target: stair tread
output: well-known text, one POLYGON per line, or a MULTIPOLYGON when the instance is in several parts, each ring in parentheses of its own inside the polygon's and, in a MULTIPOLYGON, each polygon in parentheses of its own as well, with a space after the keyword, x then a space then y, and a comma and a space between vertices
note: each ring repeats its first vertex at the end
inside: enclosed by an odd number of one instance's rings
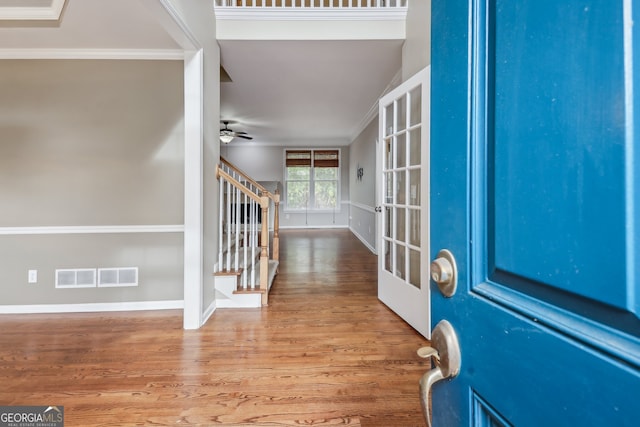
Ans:
POLYGON ((256 288, 252 289, 251 288, 247 289, 242 289, 236 290, 232 293, 237 294, 255 294, 260 293, 260 294, 265 292, 267 291, 262 288, 256 288))

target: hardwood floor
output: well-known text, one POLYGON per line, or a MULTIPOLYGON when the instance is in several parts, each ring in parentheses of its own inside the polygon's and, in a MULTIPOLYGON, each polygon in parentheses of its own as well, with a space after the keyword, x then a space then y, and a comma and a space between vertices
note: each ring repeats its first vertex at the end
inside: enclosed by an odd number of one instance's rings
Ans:
POLYGON ((64 405, 66 426, 203 425, 280 425, 423 426, 417 383, 428 366, 415 353, 426 341, 376 299, 376 258, 347 230, 286 230, 281 232, 281 267, 269 297, 270 306, 262 309, 218 309, 204 327, 196 331, 183 331, 181 311, 39 315, 0 315, 0 405, 64 405))

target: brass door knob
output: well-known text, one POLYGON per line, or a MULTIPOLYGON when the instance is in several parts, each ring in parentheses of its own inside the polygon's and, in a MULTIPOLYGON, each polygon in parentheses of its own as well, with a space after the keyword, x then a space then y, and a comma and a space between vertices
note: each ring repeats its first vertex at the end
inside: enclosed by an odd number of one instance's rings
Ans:
POLYGON ((430 275, 432 279, 438 286, 442 294, 446 297, 450 297, 454 295, 457 287, 457 268, 455 260, 452 253, 445 249, 439 252, 435 260, 432 261, 430 265, 430 275))

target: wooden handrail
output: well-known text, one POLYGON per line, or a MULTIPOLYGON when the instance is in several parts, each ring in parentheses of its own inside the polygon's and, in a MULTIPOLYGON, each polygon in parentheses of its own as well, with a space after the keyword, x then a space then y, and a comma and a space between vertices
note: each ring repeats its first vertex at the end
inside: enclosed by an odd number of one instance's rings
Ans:
MULTIPOLYGON (((249 176, 248 174, 226 159, 220 155, 220 161, 225 164, 230 168, 240 175, 246 180, 259 189, 261 193, 265 193, 269 198, 275 202, 276 202, 276 198, 275 194, 270 192, 264 186, 260 184, 249 176)), ((279 195, 278 197, 278 203, 279 201, 279 195)))
POLYGON ((268 191, 264 186, 260 184, 249 176, 249 175, 234 164, 229 161, 223 157, 221 155, 220 160, 220 161, 225 164, 236 172, 249 182, 259 189, 260 191, 265 192, 269 192, 268 191))
POLYGON ((247 186, 234 178, 229 174, 223 170, 217 164, 216 173, 216 178, 224 177, 224 179, 230 182, 233 186, 237 188, 241 191, 246 195, 251 198, 258 203, 259 203, 262 208, 268 208, 268 197, 262 196, 256 194, 246 187, 247 186))

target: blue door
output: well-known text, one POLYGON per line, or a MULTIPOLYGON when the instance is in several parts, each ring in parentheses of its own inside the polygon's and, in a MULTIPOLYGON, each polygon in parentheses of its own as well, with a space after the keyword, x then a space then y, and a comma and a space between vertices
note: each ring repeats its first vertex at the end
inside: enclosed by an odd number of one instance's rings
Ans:
POLYGON ((434 426, 640 426, 640 128, 640 54, 640 5, 630 0, 432 0, 431 177, 431 254, 447 248, 457 261, 457 288, 451 297, 444 297, 432 281, 432 324, 446 318, 457 334, 462 358, 458 376, 436 382, 431 389, 434 426))

